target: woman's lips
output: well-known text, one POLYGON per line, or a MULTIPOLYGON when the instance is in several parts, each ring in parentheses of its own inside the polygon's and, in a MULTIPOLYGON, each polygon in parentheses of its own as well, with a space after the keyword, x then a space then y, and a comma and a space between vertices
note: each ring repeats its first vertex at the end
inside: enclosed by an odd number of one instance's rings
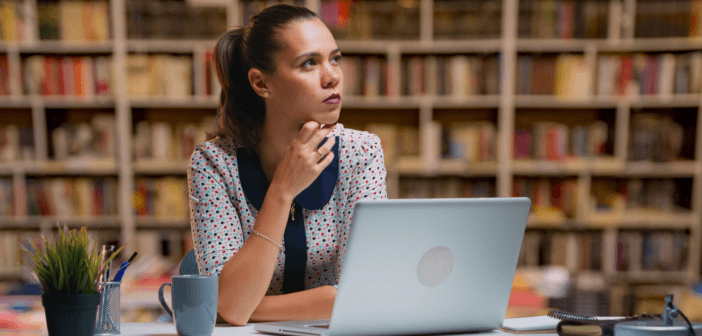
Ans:
POLYGON ((340 95, 336 93, 331 95, 328 98, 323 101, 324 103, 329 104, 339 104, 341 100, 340 95))

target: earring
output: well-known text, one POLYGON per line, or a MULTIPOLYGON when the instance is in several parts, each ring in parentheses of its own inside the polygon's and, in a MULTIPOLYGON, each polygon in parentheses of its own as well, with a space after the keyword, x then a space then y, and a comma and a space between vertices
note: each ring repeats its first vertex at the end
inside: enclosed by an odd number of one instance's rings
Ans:
POLYGON ((269 92, 264 92, 263 95, 264 98, 268 98, 269 96, 269 92))

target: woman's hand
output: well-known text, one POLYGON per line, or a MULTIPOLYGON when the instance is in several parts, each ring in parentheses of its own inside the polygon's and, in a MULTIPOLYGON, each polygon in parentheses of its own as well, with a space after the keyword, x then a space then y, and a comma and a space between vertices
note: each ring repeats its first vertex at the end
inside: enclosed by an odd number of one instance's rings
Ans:
POLYGON ((329 137, 323 145, 318 148, 323 139, 333 130, 334 125, 327 125, 321 129, 319 123, 311 121, 304 124, 296 137, 286 151, 283 157, 276 168, 271 186, 275 188, 287 198, 291 200, 314 182, 321 172, 332 162, 334 155, 331 150, 335 143, 335 137, 329 137))

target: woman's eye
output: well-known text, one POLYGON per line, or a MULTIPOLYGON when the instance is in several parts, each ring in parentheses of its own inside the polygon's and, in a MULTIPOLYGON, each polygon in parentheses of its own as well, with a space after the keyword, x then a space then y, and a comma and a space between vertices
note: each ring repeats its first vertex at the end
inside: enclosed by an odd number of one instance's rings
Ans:
POLYGON ((339 63, 340 59, 341 59, 341 55, 336 55, 338 56, 333 57, 332 62, 335 63, 339 63))
POLYGON ((304 67, 309 67, 315 64, 314 62, 315 61, 311 59, 306 61, 301 65, 304 67))

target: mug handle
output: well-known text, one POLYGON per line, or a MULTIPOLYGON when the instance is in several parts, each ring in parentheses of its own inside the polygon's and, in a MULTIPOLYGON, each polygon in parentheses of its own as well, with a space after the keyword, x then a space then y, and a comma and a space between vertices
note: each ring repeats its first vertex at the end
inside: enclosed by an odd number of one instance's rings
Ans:
POLYGON ((173 319, 173 314, 171 310, 168 306, 164 299, 163 292, 165 286, 171 286, 171 291, 172 289, 172 284, 170 283, 163 283, 160 287, 158 292, 159 300, 162 306, 172 319, 173 319))

